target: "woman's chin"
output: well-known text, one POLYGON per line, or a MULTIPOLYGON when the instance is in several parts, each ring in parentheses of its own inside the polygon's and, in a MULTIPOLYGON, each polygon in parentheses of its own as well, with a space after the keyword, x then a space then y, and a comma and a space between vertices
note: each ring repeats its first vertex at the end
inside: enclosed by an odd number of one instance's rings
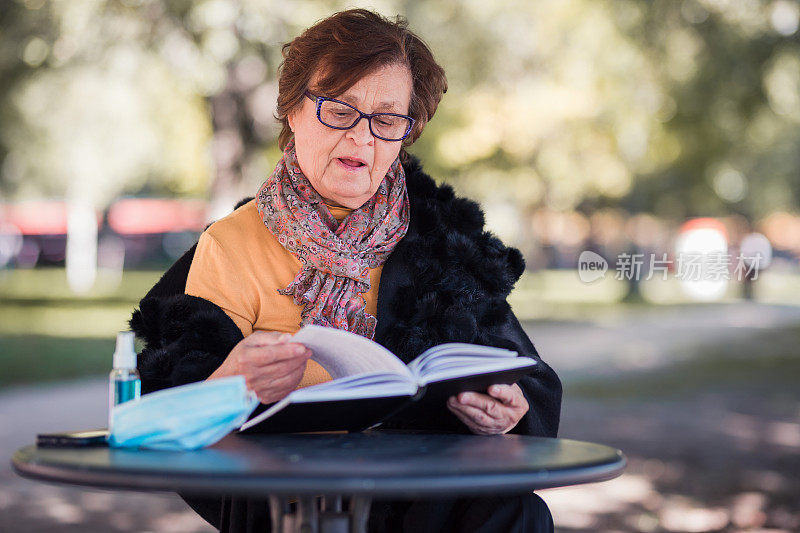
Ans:
POLYGON ((363 196, 356 197, 350 196, 336 195, 335 197, 331 198, 335 203, 341 206, 353 209, 357 209, 363 205, 369 198, 364 199, 363 196))
POLYGON ((369 191, 370 187, 369 175, 366 175, 357 180, 352 176, 344 176, 338 177, 335 181, 336 187, 328 187, 326 192, 323 196, 330 199, 343 206, 352 207, 352 204, 360 202, 358 207, 368 200, 371 195, 369 191))

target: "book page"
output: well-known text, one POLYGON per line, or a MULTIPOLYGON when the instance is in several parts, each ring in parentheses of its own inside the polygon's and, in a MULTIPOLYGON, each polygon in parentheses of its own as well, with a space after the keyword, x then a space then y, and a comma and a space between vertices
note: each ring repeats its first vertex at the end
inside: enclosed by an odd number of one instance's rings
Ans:
POLYGON ((500 358, 500 360, 511 357, 517 357, 517 352, 501 348, 465 343, 446 343, 432 347, 425 351, 407 365, 415 375, 419 375, 424 374, 428 365, 435 360, 442 360, 446 359, 451 360, 455 358, 459 359, 466 358, 470 361, 475 360, 488 360, 500 358))
POLYGON ((501 348, 463 343, 447 343, 429 348, 408 365, 416 377, 419 386, 427 385, 439 381, 489 374, 510 370, 532 367, 537 363, 534 359, 526 357, 518 357, 517 352, 501 348))
POLYGON ((355 398, 384 397, 405 395, 412 396, 417 392, 417 385, 405 377, 396 374, 378 373, 369 373, 346 377, 295 390, 288 395, 292 403, 296 403, 337 400, 355 398))
POLYGON ((441 381, 458 378, 488 374, 509 370, 527 368, 533 368, 537 361, 528 357, 511 357, 504 359, 485 359, 481 361, 476 361, 472 364, 460 364, 444 362, 428 366, 425 370, 418 378, 418 383, 422 386, 441 381))
POLYGON ((290 342, 302 343, 313 351, 312 359, 324 367, 334 379, 357 374, 380 372, 400 374, 406 376, 409 380, 413 380, 413 375, 403 362, 383 346, 362 336, 343 330, 315 325, 309 325, 302 328, 293 336, 290 342))

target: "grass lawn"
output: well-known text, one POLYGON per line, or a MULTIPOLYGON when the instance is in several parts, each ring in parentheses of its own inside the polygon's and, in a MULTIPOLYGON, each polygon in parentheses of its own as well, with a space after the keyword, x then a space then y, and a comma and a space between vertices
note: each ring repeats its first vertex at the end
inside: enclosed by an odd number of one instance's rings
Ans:
POLYGON ((0 390, 11 385, 49 381, 66 380, 94 375, 103 375, 110 371, 112 354, 114 350, 115 342, 113 338, 102 339, 98 338, 71 338, 34 335, 3 335, 0 339, 0 364, 3 370, 0 374, 0 390))
POLYGON ((68 288, 64 268, 0 271, 0 389, 13 385, 55 380, 63 380, 107 373, 110 369, 116 333, 127 328, 127 321, 138 302, 160 276, 162 272, 144 271, 127 271, 118 280, 101 276, 93 289, 86 295, 75 295, 68 288))

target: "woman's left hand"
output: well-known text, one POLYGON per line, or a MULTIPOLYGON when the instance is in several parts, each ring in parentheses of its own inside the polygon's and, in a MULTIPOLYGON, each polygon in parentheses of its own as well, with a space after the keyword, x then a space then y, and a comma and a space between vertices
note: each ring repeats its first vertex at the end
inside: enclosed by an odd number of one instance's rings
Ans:
POLYGON ((456 415, 473 433, 486 435, 506 433, 515 426, 528 410, 529 406, 520 388, 516 383, 512 385, 493 385, 489 387, 488 394, 473 392, 465 392, 449 398, 447 403, 448 409, 456 415))

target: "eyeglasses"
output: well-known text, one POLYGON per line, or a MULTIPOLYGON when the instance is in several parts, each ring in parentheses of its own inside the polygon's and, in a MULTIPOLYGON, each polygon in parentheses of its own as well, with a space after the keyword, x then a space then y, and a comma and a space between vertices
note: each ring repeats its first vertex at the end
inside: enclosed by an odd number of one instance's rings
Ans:
POLYGON ((412 117, 393 113, 376 113, 370 114, 364 113, 351 105, 335 99, 313 95, 307 90, 304 95, 316 103, 316 116, 322 124, 331 128, 341 130, 347 130, 353 128, 363 117, 368 120, 370 132, 374 137, 387 141, 401 141, 409 135, 415 121, 412 117))

